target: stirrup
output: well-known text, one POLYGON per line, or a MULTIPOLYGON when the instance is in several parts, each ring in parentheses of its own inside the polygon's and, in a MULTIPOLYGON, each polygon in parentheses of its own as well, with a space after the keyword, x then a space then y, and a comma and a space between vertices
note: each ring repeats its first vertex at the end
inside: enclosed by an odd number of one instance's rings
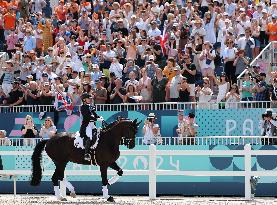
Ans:
POLYGON ((87 153, 87 154, 84 155, 84 160, 89 161, 91 161, 91 155, 87 153))

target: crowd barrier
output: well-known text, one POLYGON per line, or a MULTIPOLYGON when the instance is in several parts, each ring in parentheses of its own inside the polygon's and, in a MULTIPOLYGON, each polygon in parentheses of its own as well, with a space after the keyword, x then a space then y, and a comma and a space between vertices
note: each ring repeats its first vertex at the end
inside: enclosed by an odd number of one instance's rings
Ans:
MULTIPOLYGON (((173 150, 158 150, 155 145, 150 145, 148 150, 122 150, 121 153, 122 156, 139 155, 147 155, 149 158, 149 164, 148 169, 144 170, 124 170, 124 174, 128 176, 148 176, 149 194, 149 199, 155 199, 157 194, 156 193, 157 188, 156 186, 157 180, 157 176, 229 176, 244 177, 244 181, 245 199, 250 201, 251 197, 251 181, 250 183, 251 176, 277 176, 277 171, 252 171, 252 166, 251 157, 254 156, 272 155, 275 156, 277 155, 277 150, 252 150, 250 144, 246 144, 243 150, 173 150), (176 155, 189 156, 240 156, 244 158, 244 170, 238 171, 199 171, 195 170, 191 171, 173 170, 165 170, 157 168, 157 156, 174 156, 176 155)), ((0 170, 0 175, 6 175, 14 177, 14 194, 16 194, 16 180, 17 176, 24 175, 30 175, 32 171, 28 170, 0 170)), ((67 170, 64 177, 72 175, 79 175, 83 176, 90 175, 100 175, 99 170, 67 170)), ((32 151, 0 151, 0 155, 20 155, 25 156, 32 155, 32 151)), ((66 194, 66 189, 63 182, 61 182, 61 192, 66 194)), ((42 175, 52 175, 54 171, 44 171, 42 175)), ((108 174, 115 174, 115 172, 108 171, 108 174)))
MULTIPOLYGON (((244 145, 248 144, 255 145, 268 145, 275 144, 277 142, 277 138, 276 137, 254 136, 212 136, 210 137, 190 137, 179 139, 181 138, 175 137, 165 137, 154 139, 153 141, 157 145, 210 145, 208 146, 215 145, 244 145)), ((10 139, 0 139, 0 146, 35 146, 40 140, 41 142, 41 138, 12 138, 10 139)), ((144 140, 143 142, 144 137, 137 137, 136 140, 136 145, 145 145, 144 140)), ((121 141, 122 145, 124 144, 124 140, 121 141)))
MULTIPOLYGON (((148 110, 178 110, 183 109, 181 110, 188 109, 234 109, 257 108, 271 108, 271 101, 248 101, 246 102, 241 102, 223 103, 225 102, 218 103, 214 102, 200 103, 199 102, 181 103, 168 102, 162 103, 133 103, 111 104, 96 104, 96 111, 125 111, 148 110)), ((7 106, 0 106, 0 113, 7 113, 30 112, 49 112, 54 111, 54 105, 23 105, 21 106, 15 106, 11 107, 7 106)))

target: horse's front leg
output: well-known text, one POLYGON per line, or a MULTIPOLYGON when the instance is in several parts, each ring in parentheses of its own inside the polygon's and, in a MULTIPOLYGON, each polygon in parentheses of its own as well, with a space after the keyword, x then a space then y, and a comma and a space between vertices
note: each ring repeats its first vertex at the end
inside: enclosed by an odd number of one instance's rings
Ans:
POLYGON ((114 200, 112 196, 109 196, 108 191, 108 186, 107 171, 108 167, 106 166, 100 166, 100 169, 102 181, 102 188, 103 196, 106 200, 107 198, 107 201, 112 202, 114 202, 114 200))
POLYGON ((110 164, 110 168, 111 168, 117 171, 117 175, 112 177, 112 178, 108 180, 108 184, 111 185, 117 182, 122 175, 123 175, 123 171, 118 165, 115 161, 111 166, 110 164))

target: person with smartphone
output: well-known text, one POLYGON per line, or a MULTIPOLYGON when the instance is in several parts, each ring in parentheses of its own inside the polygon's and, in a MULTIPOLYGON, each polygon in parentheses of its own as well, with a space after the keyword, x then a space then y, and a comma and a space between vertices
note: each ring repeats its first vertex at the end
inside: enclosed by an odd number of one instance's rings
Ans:
POLYGON ((161 141, 160 130, 159 125, 155 123, 155 121, 156 117, 154 113, 150 113, 144 123, 143 130, 144 137, 143 142, 143 143, 148 145, 153 144, 160 143, 161 141))

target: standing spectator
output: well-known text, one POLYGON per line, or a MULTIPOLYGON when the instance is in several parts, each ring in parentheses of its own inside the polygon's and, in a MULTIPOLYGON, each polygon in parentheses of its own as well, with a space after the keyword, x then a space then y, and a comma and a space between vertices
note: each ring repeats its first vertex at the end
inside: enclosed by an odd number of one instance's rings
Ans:
POLYGON ((210 87, 210 83, 209 79, 205 77, 204 79, 203 77, 203 87, 197 86, 196 91, 196 95, 198 98, 198 108, 203 109, 208 109, 210 108, 209 103, 211 100, 213 92, 212 91, 210 87))
POLYGON ((168 78, 164 77, 160 68, 157 68, 156 70, 156 74, 153 80, 151 81, 152 89, 153 102, 155 103, 164 102, 166 101, 166 86, 168 82, 168 78))
POLYGON ((249 63, 248 57, 245 57, 244 52, 245 51, 241 49, 237 51, 236 57, 234 61, 234 64, 232 64, 236 67, 235 70, 236 70, 235 74, 236 78, 245 70, 249 63))
POLYGON ((23 48, 24 52, 28 52, 32 50, 35 50, 36 46, 36 40, 34 36, 32 35, 32 31, 30 30, 26 30, 26 36, 24 38, 24 46, 23 48))
POLYGON ((237 51, 235 47, 234 49, 234 42, 231 40, 227 40, 227 46, 224 51, 223 53, 223 57, 225 65, 225 72, 228 79, 231 83, 235 83, 236 81, 236 77, 235 75, 236 71, 236 67, 234 67, 234 61, 236 57, 236 53, 237 51))
POLYGON ((218 85, 218 89, 217 102, 218 103, 225 101, 225 97, 230 88, 230 84, 227 80, 226 77, 226 73, 224 72, 222 72, 220 76, 220 77, 219 81, 214 75, 214 79, 217 85, 218 85))
POLYGON ((194 122, 195 118, 195 114, 191 113, 188 114, 188 118, 186 122, 185 124, 184 122, 184 136, 188 137, 187 138, 185 143, 183 143, 189 145, 193 145, 197 144, 195 142, 195 138, 197 134, 199 126, 194 122))
POLYGON ((255 101, 265 101, 269 100, 268 97, 270 96, 267 96, 268 92, 267 87, 267 83, 265 82, 266 76, 266 74, 264 73, 260 73, 259 78, 260 81, 252 88, 254 89, 252 89, 255 94, 255 101))
POLYGON ((240 101, 240 97, 238 87, 236 84, 233 84, 230 89, 228 93, 226 95, 226 102, 225 107, 228 108, 238 108, 237 103, 238 102, 240 101))
POLYGON ((190 87, 188 83, 187 82, 187 78, 185 77, 181 77, 180 83, 177 85, 177 89, 179 92, 179 100, 177 101, 182 102, 190 102, 189 95, 190 97, 190 87))
POLYGON ((183 64, 182 75, 187 78, 187 81, 190 87, 190 100, 191 102, 195 102, 195 91, 196 73, 196 68, 195 64, 191 63, 190 55, 186 54, 183 57, 184 61, 183 64))
POLYGON ((118 78, 122 79, 123 65, 119 63, 118 59, 115 57, 114 57, 111 64, 109 68, 110 73, 113 72, 117 78, 118 78))
POLYGON ((19 35, 15 34, 14 30, 11 30, 9 35, 6 37, 7 51, 7 52, 9 56, 9 58, 12 58, 13 53, 17 52, 16 51, 15 46, 18 42, 18 36, 19 35))
POLYGON ((253 83, 250 75, 249 72, 247 72, 244 74, 244 78, 242 84, 241 101, 253 101, 252 90, 252 89, 254 85, 254 83, 253 83))
POLYGON ((246 28, 245 31, 245 36, 240 37, 237 41, 238 48, 242 50, 245 50, 245 56, 252 60, 254 57, 255 40, 251 37, 251 28, 246 28))
POLYGON ((270 42, 275 41, 277 40, 277 15, 275 14, 273 14, 272 17, 272 22, 268 23, 266 33, 269 37, 269 40, 270 42))
POLYGON ((8 11, 3 17, 4 23, 3 21, 4 29, 7 30, 15 30, 16 24, 16 14, 14 13, 14 9, 8 9, 8 11))
POLYGON ((7 95, 11 92, 11 91, 13 87, 14 75, 13 62, 9 61, 6 61, 7 67, 2 67, 3 71, 3 73, 1 77, 2 85, 2 89, 6 96, 7 95))
POLYGON ((181 72, 179 67, 175 67, 174 70, 176 72, 176 76, 172 78, 172 81, 171 79, 169 87, 170 93, 170 101, 173 102, 178 102, 179 100, 179 93, 178 86, 181 82, 182 76, 181 77, 181 72))
POLYGON ((154 113, 150 113, 144 123, 143 130, 144 137, 143 142, 143 143, 148 145, 151 144, 156 144, 157 142, 156 136, 159 134, 159 125, 155 123, 155 121, 156 117, 154 113))
POLYGON ((125 88, 122 87, 122 80, 118 78, 115 81, 115 87, 112 92, 110 96, 110 99, 113 104, 119 104, 124 102, 125 98, 126 92, 125 88))
POLYGON ((41 105, 53 105, 54 99, 54 93, 51 91, 49 82, 45 82, 41 84, 41 89, 39 90, 41 90, 39 94, 40 98, 39 99, 41 105))
POLYGON ((140 94, 142 97, 142 102, 151 102, 152 97, 151 93, 152 95, 151 86, 151 77, 150 79, 147 75, 147 72, 145 68, 144 67, 141 71, 141 76, 142 76, 140 80, 139 81, 138 90, 140 94))
POLYGON ((21 129, 22 135, 23 139, 24 137, 23 145, 26 146, 34 146, 36 143, 34 139, 38 133, 38 131, 35 125, 34 124, 32 116, 28 115, 25 118, 25 122, 21 129))
POLYGON ((52 137, 56 134, 57 130, 55 125, 54 124, 52 119, 50 118, 52 117, 47 117, 44 122, 41 128, 39 135, 42 139, 48 139, 52 137))
POLYGON ((24 94, 25 100, 27 105, 38 105, 39 103, 39 92, 37 83, 34 81, 30 81, 29 86, 30 87, 28 87, 24 90, 24 94))
POLYGON ((215 66, 214 63, 214 59, 216 55, 215 56, 215 51, 216 50, 212 49, 212 44, 211 46, 210 42, 206 41, 204 44, 204 48, 200 55, 199 60, 200 60, 201 70, 203 77, 207 77, 210 79, 211 87, 213 88, 214 82, 213 78, 215 66))

